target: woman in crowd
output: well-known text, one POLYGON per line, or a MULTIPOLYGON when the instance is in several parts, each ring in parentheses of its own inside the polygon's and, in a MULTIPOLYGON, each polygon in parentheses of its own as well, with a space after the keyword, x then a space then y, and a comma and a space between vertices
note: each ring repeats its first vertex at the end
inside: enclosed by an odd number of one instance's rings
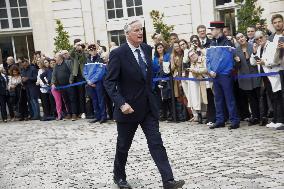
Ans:
MULTIPOLYGON (((190 67, 190 61, 188 55, 190 47, 187 41, 183 39, 182 38, 179 42, 179 44, 184 53, 182 64, 182 77, 187 77, 188 79, 189 74, 187 69, 190 67)), ((189 105, 188 101, 189 97, 189 81, 185 80, 182 80, 181 82, 183 91, 186 98, 187 99, 187 107, 189 107, 188 105, 189 105)), ((190 113, 191 115, 191 110, 190 113)))
MULTIPOLYGON (((189 103, 193 110, 193 111, 197 113, 198 117, 198 123, 201 124, 203 123, 202 116, 202 111, 205 111, 206 109, 207 102, 206 83, 205 81, 189 81, 189 103)), ((189 77, 199 79, 203 79, 206 77, 207 73, 206 65, 205 60, 205 55, 199 51, 192 49, 189 53, 188 55, 190 59, 191 65, 192 66, 188 69, 190 73, 189 72, 189 77)))
MULTIPOLYGON (((192 121, 196 121, 200 123, 203 123, 202 115, 202 111, 206 111, 206 108, 204 107, 205 101, 207 105, 208 101, 204 99, 205 94, 207 99, 207 94, 206 89, 211 87, 209 82, 201 82, 201 83, 193 81, 190 81, 189 87, 189 105, 192 109, 194 117, 190 120, 192 121), (202 93, 198 91, 200 91, 200 88, 202 88, 202 93), (196 95, 193 91, 197 91, 196 95), (196 99, 200 99, 197 102, 196 99), (205 86, 205 90, 204 92, 204 88, 205 86), (200 97, 202 97, 201 101, 200 97)), ((191 72, 188 76, 192 78, 192 77, 203 78, 207 77, 203 72, 202 74, 203 69, 206 69, 206 66, 204 66, 205 56, 205 51, 202 47, 199 37, 196 35, 192 35, 190 38, 190 43, 191 45, 190 50, 190 54, 188 52, 188 56, 190 60, 194 60, 195 62, 193 66, 192 64, 189 70, 193 69, 201 72, 201 74, 195 74, 191 72), (193 56, 194 57, 190 57, 190 55, 193 56)), ((208 122, 214 123, 213 118, 212 121, 208 122)), ((207 116, 207 122, 208 118, 211 119, 211 118, 207 116)))
POLYGON ((42 119, 42 121, 46 121, 55 119, 55 103, 52 95, 50 91, 51 78, 52 76, 53 63, 51 64, 49 59, 44 59, 44 61, 42 67, 42 72, 39 71, 38 78, 38 83, 40 83, 41 89, 41 96, 42 104, 44 115, 42 119))
MULTIPOLYGON (((272 100, 272 104, 274 112, 274 117, 271 123, 265 126, 270 127, 276 128, 280 127, 284 124, 283 103, 281 87, 280 75, 264 77, 263 76, 262 80, 264 88, 261 89, 260 100, 260 111, 262 122, 261 120, 261 125, 265 125, 263 124, 268 121, 266 117, 267 113, 267 106, 265 102, 265 91, 267 91, 272 100)), ((277 44, 268 41, 265 35, 262 31, 256 31, 255 36, 256 44, 254 45, 253 52, 250 59, 250 63, 253 65, 257 65, 260 73, 278 72, 283 69, 278 63, 274 61, 274 55, 276 54, 277 44)))
POLYGON ((41 120, 43 120, 43 121, 47 119, 47 110, 48 108, 45 102, 45 98, 46 94, 48 91, 47 86, 41 81, 40 76, 44 71, 44 60, 42 58, 38 58, 36 61, 36 65, 37 65, 39 69, 38 70, 36 85, 39 86, 40 90, 40 97, 43 110, 44 114, 41 120))
MULTIPOLYGON (((10 103, 12 107, 13 114, 14 116, 17 111, 19 114, 19 105, 21 93, 21 87, 22 89, 21 83, 21 79, 20 70, 18 66, 14 65, 10 68, 9 73, 10 73, 8 86, 9 94, 9 103, 10 103)), ((13 121, 15 117, 13 117, 11 116, 11 120, 13 121)), ((9 113, 11 114, 11 112, 9 113)))
MULTIPOLYGON (((245 79, 239 78, 238 81, 240 91, 243 95, 244 96, 242 97, 247 99, 241 101, 248 102, 251 112, 251 116, 248 124, 249 126, 258 124, 260 115, 259 111, 259 107, 258 90, 259 92, 261 82, 259 77, 255 78, 243 78, 245 79)), ((258 70, 257 66, 252 66, 250 63, 250 59, 251 55, 253 52, 253 44, 248 42, 246 38, 242 33, 238 33, 236 36, 237 41, 239 45, 236 49, 236 55, 235 59, 236 63, 236 68, 238 71, 238 75, 253 74, 257 74, 258 70)))
POLYGON ((7 122, 7 114, 6 105, 8 102, 9 95, 8 88, 8 76, 5 74, 5 70, 2 63, 0 66, 0 103, 1 111, 1 115, 3 122, 7 122))
MULTIPOLYGON (((169 120, 167 121, 172 121, 171 107, 171 91, 170 84, 168 80, 162 80, 158 82, 154 82, 154 89, 157 95, 158 99, 156 100, 160 102, 161 113, 160 120, 162 121, 169 120)), ((154 77, 161 78, 165 77, 169 77, 170 73, 170 54, 166 52, 165 45, 164 47, 163 43, 159 43, 155 45, 155 50, 153 62, 153 69, 154 77)))
MULTIPOLYGON (((171 73, 173 77, 181 77, 182 75, 183 70, 182 69, 183 55, 183 51, 180 47, 179 43, 178 41, 173 43, 173 50, 171 56, 170 65, 171 63, 171 73)), ((174 80, 173 85, 175 101, 176 101, 176 110, 177 120, 180 121, 184 121, 186 120, 186 116, 184 111, 183 110, 183 106, 184 102, 183 97, 183 93, 182 89, 181 82, 177 80, 174 80)))

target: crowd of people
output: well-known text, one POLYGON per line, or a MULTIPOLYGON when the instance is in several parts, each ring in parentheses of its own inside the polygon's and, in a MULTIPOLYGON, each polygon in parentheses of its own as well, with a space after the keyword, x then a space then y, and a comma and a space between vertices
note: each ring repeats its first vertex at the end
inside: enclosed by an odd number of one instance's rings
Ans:
MULTIPOLYGON (((171 33, 169 43, 166 42, 161 34, 156 33, 152 35, 153 43, 153 78, 161 78, 153 81, 153 92, 156 97, 156 101, 160 108, 160 121, 189 121, 207 125, 212 129, 223 127, 226 121, 231 121, 231 129, 237 129, 241 120, 247 121, 249 126, 254 125, 266 126, 280 130, 284 129, 284 35, 283 15, 277 14, 272 16, 271 23, 274 28, 275 32, 273 33, 257 25, 248 27, 246 33, 238 33, 233 36, 229 28, 221 22, 210 23, 210 29, 201 24, 196 28, 197 35, 192 35, 189 41, 182 39, 175 33, 171 33), (220 54, 212 54, 209 49, 218 46, 230 46, 231 53, 225 51, 220 54), (213 66, 214 59, 223 60, 217 67, 213 66), (178 78, 188 78, 184 80, 162 78, 178 78), (259 74, 264 74, 260 78, 259 74), (242 77, 246 75, 252 77, 242 77)), ((13 57, 8 57, 5 63, 0 66, 0 95, 1 115, 3 122, 18 120, 38 120, 45 121, 70 119, 74 121, 78 119, 92 119, 91 123, 103 123, 113 119, 114 104, 104 88, 104 76, 107 71, 107 66, 109 59, 109 53, 118 46, 112 41, 108 51, 106 47, 95 44, 85 44, 79 39, 75 39, 72 51, 63 50, 55 54, 53 58, 46 57, 41 51, 35 52, 32 62, 24 58, 19 58, 16 62, 13 57), (76 86, 64 87, 74 83, 76 86)))

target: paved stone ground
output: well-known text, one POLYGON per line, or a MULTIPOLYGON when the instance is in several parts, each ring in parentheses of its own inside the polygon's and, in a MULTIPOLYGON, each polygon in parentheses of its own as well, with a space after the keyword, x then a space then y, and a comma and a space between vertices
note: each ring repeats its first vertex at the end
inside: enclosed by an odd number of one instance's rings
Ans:
MULTIPOLYGON (((80 188, 96 188, 113 189, 117 188, 112 181, 112 168, 116 138, 116 128, 114 123, 101 125, 88 123, 84 120, 73 122, 69 121, 55 122, 44 122, 36 121, 28 122, 0 123, 0 189, 14 189, 21 188, 25 189, 80 188)), ((252 127, 242 126, 239 130, 230 131, 226 128, 215 130, 210 130, 205 126, 186 123, 175 124, 171 123, 161 123, 161 131, 176 178, 187 180, 184 188, 191 189, 237 189, 241 188, 252 189, 264 189, 268 188, 279 189, 284 189, 284 132, 257 126, 252 127)), ((134 188, 141 188, 154 189, 161 188, 160 176, 148 152, 146 141, 141 129, 139 129, 133 142, 127 167, 128 179, 134 188)))

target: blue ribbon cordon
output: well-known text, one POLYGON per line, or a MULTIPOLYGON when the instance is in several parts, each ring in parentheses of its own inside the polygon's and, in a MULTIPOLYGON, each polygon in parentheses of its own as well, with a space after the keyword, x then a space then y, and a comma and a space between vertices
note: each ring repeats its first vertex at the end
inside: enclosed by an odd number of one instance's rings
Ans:
MULTIPOLYGON (((251 74, 239 75, 234 78, 236 79, 243 79, 254 78, 268 76, 274 76, 279 74, 279 72, 269 72, 271 73, 267 73, 251 74)), ((200 79, 194 78, 178 77, 174 77, 173 80, 182 81, 182 80, 189 81, 212 81, 215 79, 213 78, 204 78, 200 79)), ((84 81, 80 81, 82 82, 79 82, 63 86, 59 86, 54 89, 56 89, 58 90, 76 86, 85 84, 88 82, 84 81)), ((165 81, 170 80, 170 77, 166 77, 162 78, 154 78, 153 80, 154 82, 159 81, 165 81)), ((41 88, 46 88, 50 89, 50 87, 43 87, 41 88)))

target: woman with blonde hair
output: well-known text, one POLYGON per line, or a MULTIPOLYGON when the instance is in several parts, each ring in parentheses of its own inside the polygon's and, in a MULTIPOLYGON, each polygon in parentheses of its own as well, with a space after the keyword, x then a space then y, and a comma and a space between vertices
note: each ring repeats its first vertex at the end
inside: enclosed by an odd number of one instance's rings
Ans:
MULTIPOLYGON (((207 100, 206 83, 205 81, 190 81, 189 84, 189 103, 194 112, 196 112, 198 116, 198 123, 201 124, 203 123, 202 118, 202 110, 206 111, 206 105, 208 104, 207 100)), ((190 57, 191 67, 188 69, 190 73, 189 72, 189 77, 192 77, 198 79, 203 79, 206 77, 207 71, 205 61, 205 57, 203 53, 199 54, 198 53, 198 52, 193 49, 188 53, 189 59, 190 57)))

